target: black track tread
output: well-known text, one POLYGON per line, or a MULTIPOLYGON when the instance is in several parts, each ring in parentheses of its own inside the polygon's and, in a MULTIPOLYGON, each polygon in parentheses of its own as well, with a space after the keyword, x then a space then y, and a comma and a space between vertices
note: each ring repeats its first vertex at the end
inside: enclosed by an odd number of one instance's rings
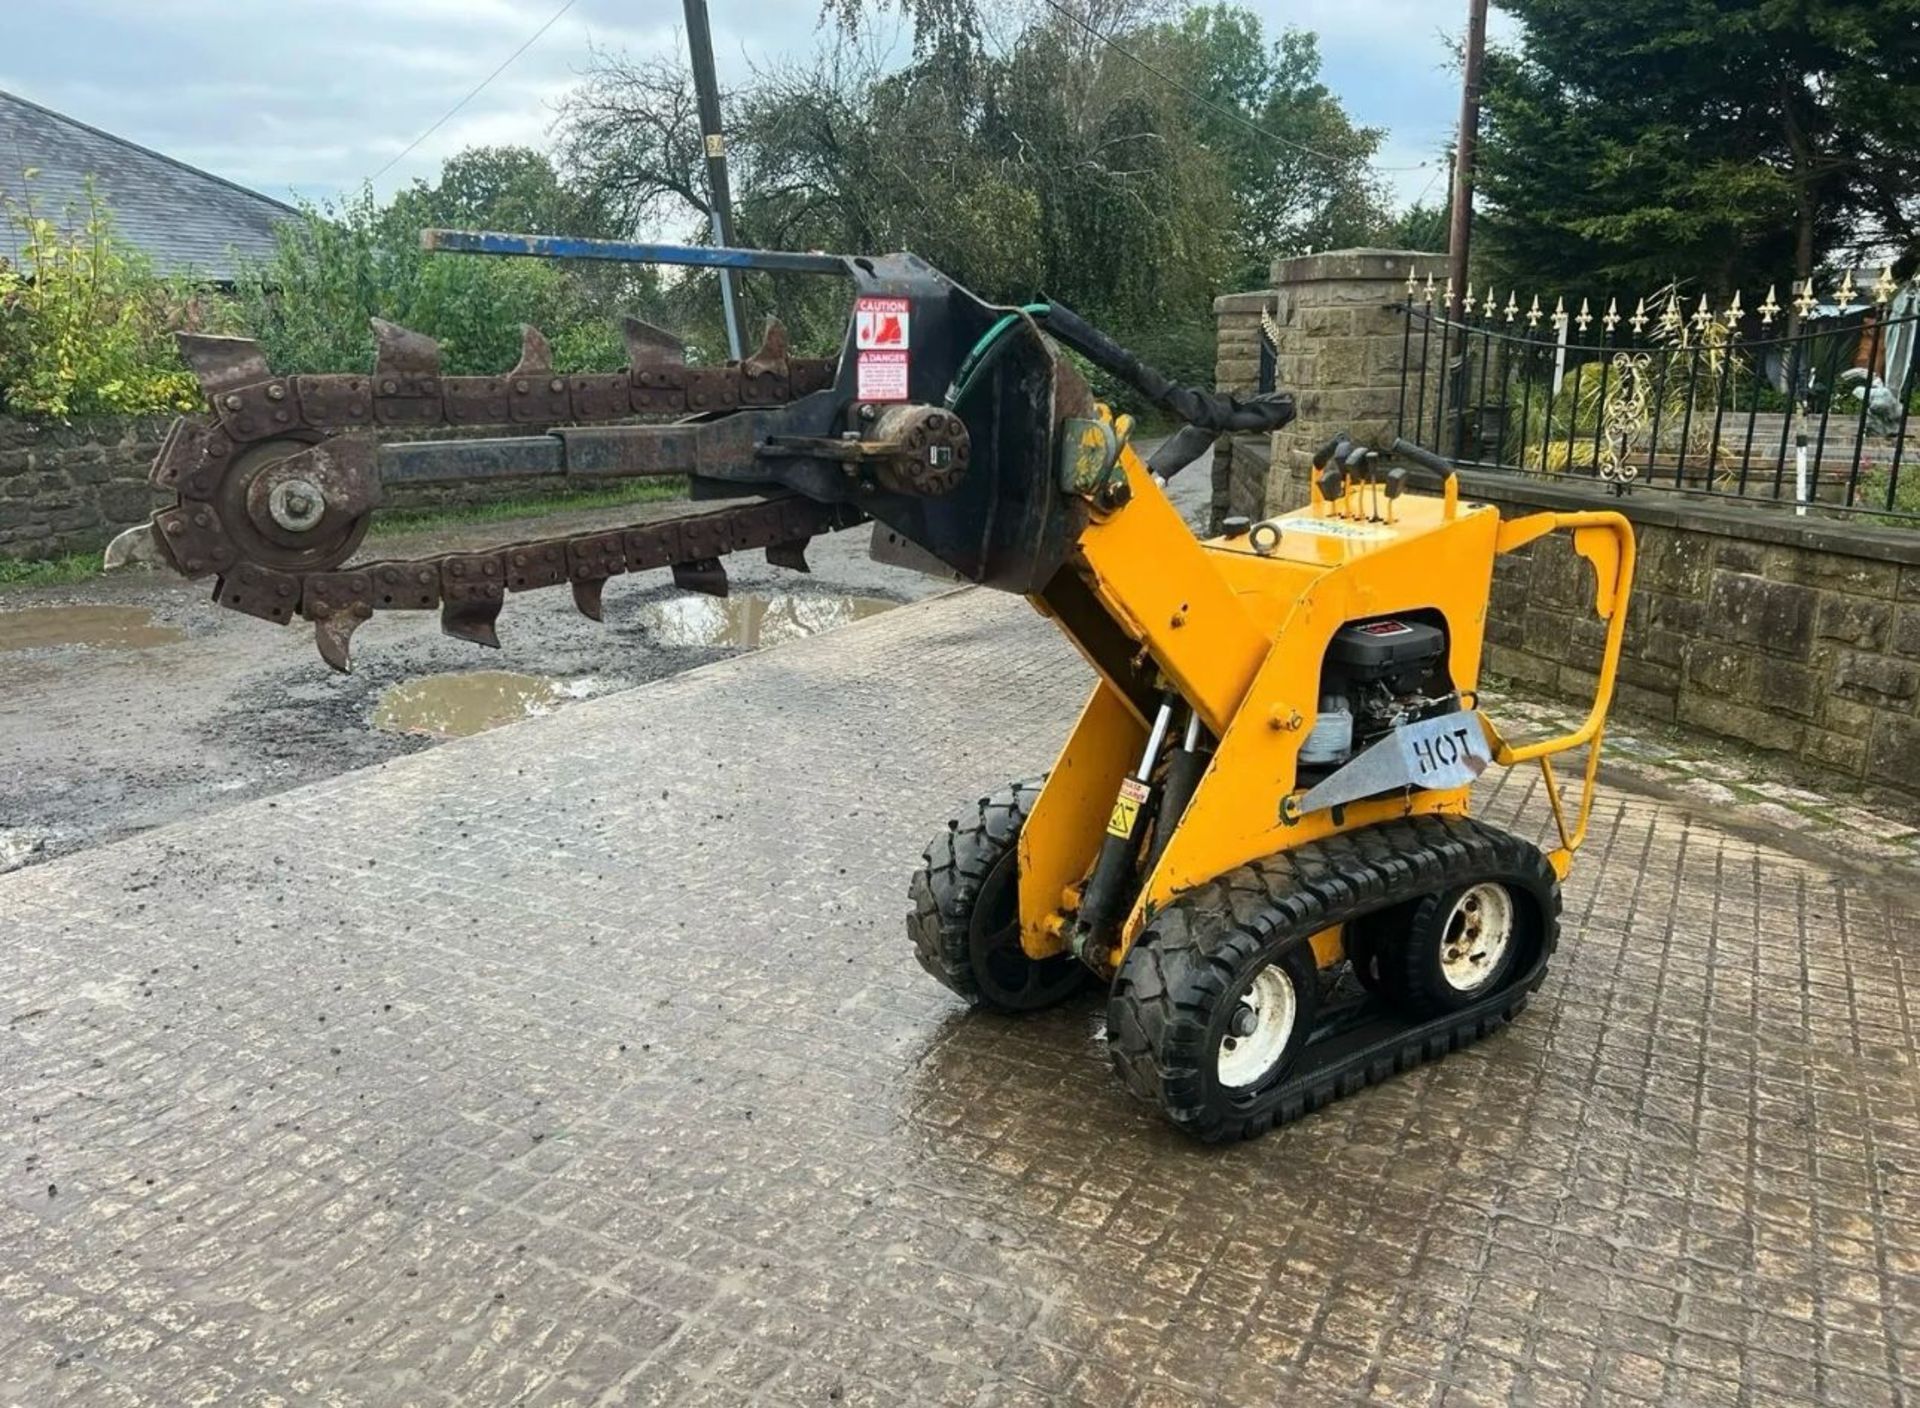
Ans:
POLYGON ((1561 892, 1545 856, 1527 841, 1468 817, 1427 815, 1360 828, 1243 866, 1185 893, 1159 913, 1131 949, 1114 982, 1109 999, 1108 1046, 1116 1070, 1129 1091, 1158 1106, 1178 1127, 1207 1142, 1249 1138, 1425 1060, 1436 1059, 1498 1028, 1524 1005, 1529 985, 1509 987, 1510 1000, 1491 1010, 1465 1013, 1459 1023, 1441 1033, 1414 1036, 1390 1058, 1378 1058, 1365 1070, 1336 1073, 1289 1094, 1272 1108, 1242 1116, 1208 1107, 1200 1070, 1208 1014, 1243 967, 1275 943, 1304 943, 1315 932, 1350 918, 1456 884, 1468 876, 1505 873, 1529 878, 1537 892, 1551 896, 1550 913, 1542 914, 1542 952, 1550 955, 1557 936, 1561 892))
POLYGON ((1044 779, 1021 780, 979 799, 972 814, 949 822, 947 831, 924 850, 922 866, 908 885, 912 910, 906 921, 919 964, 939 982, 975 1006, 986 1002, 975 979, 969 952, 969 922, 977 892, 992 866, 1016 844, 1020 828, 1039 795, 1044 779))

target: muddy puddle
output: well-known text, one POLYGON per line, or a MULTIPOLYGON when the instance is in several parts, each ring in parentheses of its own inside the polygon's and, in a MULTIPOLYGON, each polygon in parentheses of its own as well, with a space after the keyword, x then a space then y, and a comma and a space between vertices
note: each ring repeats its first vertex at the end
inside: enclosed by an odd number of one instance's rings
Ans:
POLYGON ((430 675, 406 681, 387 689, 374 707, 373 722, 375 729, 444 739, 468 736, 520 720, 550 713, 561 704, 588 697, 598 688, 592 679, 562 680, 509 671, 477 671, 430 675))
POLYGON ((77 605, 37 607, 0 611, 0 652, 75 646, 110 649, 137 649, 165 645, 185 639, 182 630, 155 622, 151 610, 128 606, 77 605))
POLYGON ((737 593, 725 598, 689 594, 639 606, 634 617, 662 644, 680 647, 710 647, 731 646, 751 649, 815 635, 893 609, 898 603, 878 597, 737 593))

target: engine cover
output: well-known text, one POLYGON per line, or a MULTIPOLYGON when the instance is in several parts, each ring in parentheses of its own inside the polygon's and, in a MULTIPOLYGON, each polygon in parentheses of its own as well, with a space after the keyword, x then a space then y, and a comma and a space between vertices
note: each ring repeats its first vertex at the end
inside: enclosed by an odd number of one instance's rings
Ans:
POLYGON ((1446 637, 1439 628, 1423 622, 1393 616, 1346 624, 1334 634, 1328 651, 1327 662, 1351 683, 1385 682, 1396 694, 1414 690, 1446 650, 1446 637))

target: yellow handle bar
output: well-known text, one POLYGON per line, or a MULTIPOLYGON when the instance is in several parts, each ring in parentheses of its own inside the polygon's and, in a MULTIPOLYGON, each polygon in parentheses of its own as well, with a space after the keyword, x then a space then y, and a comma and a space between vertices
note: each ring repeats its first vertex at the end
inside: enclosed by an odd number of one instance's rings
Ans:
POLYGON ((1507 766, 1536 760, 1540 763, 1563 846, 1548 858, 1563 876, 1586 831, 1594 792, 1604 727, 1615 686, 1635 563, 1635 542, 1632 526, 1623 515, 1609 510, 1562 513, 1542 513, 1502 523, 1496 542, 1496 553, 1508 553, 1554 531, 1572 530, 1575 550, 1593 565, 1596 578, 1595 612, 1608 626, 1594 698, 1584 723, 1568 734, 1515 746, 1509 745, 1483 711, 1481 717, 1493 745, 1495 761, 1507 766), (1551 756, 1590 744, 1576 823, 1571 830, 1567 826, 1559 791, 1549 760, 1551 756))

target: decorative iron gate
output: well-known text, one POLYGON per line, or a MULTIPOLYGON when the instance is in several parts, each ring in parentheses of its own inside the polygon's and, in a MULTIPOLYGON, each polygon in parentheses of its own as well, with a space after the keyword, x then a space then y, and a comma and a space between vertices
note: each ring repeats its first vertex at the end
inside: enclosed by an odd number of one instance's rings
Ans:
POLYGON ((1633 301, 1630 315, 1612 298, 1598 315, 1587 298, 1571 314, 1561 298, 1547 311, 1539 298, 1466 294, 1458 317, 1448 317, 1453 291, 1410 273, 1405 309, 1398 433, 1465 466, 1599 479, 1623 493, 1638 487, 1784 503, 1804 513, 1868 514, 1889 521, 1920 524, 1920 472, 1902 473, 1920 369, 1920 277, 1902 284, 1887 270, 1863 289, 1849 272, 1824 303, 1810 280, 1783 306, 1772 290, 1750 309, 1736 296, 1717 312, 1703 294, 1692 308, 1675 287, 1633 301))

